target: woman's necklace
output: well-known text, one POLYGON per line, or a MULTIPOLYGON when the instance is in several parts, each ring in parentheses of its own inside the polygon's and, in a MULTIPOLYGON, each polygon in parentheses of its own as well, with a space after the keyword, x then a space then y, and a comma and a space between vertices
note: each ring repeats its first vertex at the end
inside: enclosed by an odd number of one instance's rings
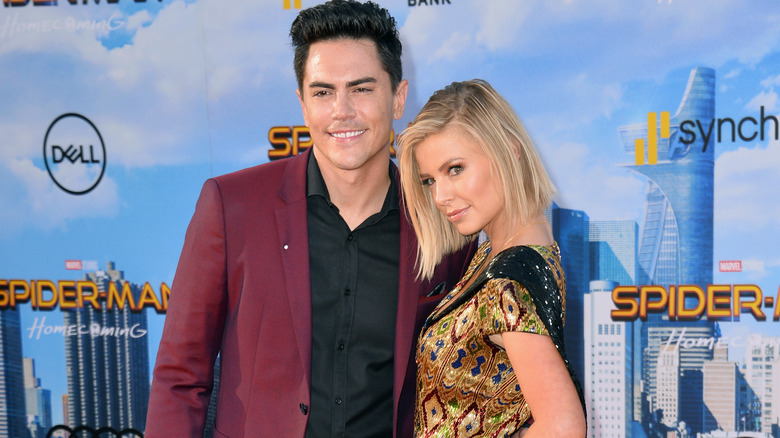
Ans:
POLYGON ((547 220, 542 221, 530 223, 525 225, 521 227, 511 236, 502 244, 503 249, 506 249, 506 245, 513 239, 519 235, 523 230, 531 226, 539 224, 543 224, 547 222, 547 220))

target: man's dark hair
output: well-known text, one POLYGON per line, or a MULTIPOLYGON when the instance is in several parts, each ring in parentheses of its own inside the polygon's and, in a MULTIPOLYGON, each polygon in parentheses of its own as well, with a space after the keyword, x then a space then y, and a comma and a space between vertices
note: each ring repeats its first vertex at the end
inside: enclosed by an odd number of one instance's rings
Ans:
POLYGON ((363 3, 352 0, 333 0, 301 11, 292 24, 290 34, 295 51, 294 56, 294 68, 299 89, 303 90, 303 78, 310 45, 316 42, 343 38, 358 39, 366 38, 375 42, 379 58, 385 71, 389 74, 393 91, 395 91, 403 76, 401 59, 402 47, 396 27, 396 21, 387 10, 370 1, 363 3))

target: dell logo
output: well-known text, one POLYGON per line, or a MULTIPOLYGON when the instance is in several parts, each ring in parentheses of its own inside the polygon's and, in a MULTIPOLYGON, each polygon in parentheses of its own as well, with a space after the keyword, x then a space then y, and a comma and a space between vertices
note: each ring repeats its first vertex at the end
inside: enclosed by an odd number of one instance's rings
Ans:
POLYGON ((104 175, 106 167, 106 149, 101 135, 93 123, 84 116, 74 113, 67 113, 56 118, 49 127, 45 135, 43 149, 44 161, 48 172, 54 183, 61 189, 70 194, 79 195, 88 193, 98 185, 104 175))

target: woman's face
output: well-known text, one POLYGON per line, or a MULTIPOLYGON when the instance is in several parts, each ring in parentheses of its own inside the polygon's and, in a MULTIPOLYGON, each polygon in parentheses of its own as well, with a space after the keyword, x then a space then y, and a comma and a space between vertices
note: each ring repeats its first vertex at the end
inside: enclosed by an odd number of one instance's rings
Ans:
POLYGON ((431 135, 417 145, 415 155, 419 170, 421 183, 429 189, 437 207, 462 235, 471 235, 483 230, 490 236, 492 230, 505 224, 503 198, 499 182, 494 177, 488 157, 484 154, 481 147, 462 131, 455 127, 449 127, 440 133, 431 135))

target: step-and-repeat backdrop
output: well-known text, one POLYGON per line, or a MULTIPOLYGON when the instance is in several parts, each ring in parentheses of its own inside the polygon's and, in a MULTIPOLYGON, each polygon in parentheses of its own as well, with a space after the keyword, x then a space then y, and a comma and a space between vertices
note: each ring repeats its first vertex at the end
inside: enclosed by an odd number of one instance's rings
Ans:
MULTIPOLYGON (((380 0, 398 20, 404 47, 404 69, 411 86, 405 115, 394 127, 400 133, 434 91, 453 81, 484 77, 510 101, 530 132, 559 191, 549 215, 563 254, 568 283, 567 347, 587 392, 590 437, 735 436, 737 430, 777 438, 780 419, 780 110, 780 13, 774 1, 659 0, 590 2, 523 0, 380 0)), ((299 9, 315 5, 315 0, 3 0, 0 9, 0 435, 11 437, 58 435, 103 427, 143 431, 151 376, 183 236, 204 179, 295 154, 311 146, 296 96, 288 29, 299 9)))

